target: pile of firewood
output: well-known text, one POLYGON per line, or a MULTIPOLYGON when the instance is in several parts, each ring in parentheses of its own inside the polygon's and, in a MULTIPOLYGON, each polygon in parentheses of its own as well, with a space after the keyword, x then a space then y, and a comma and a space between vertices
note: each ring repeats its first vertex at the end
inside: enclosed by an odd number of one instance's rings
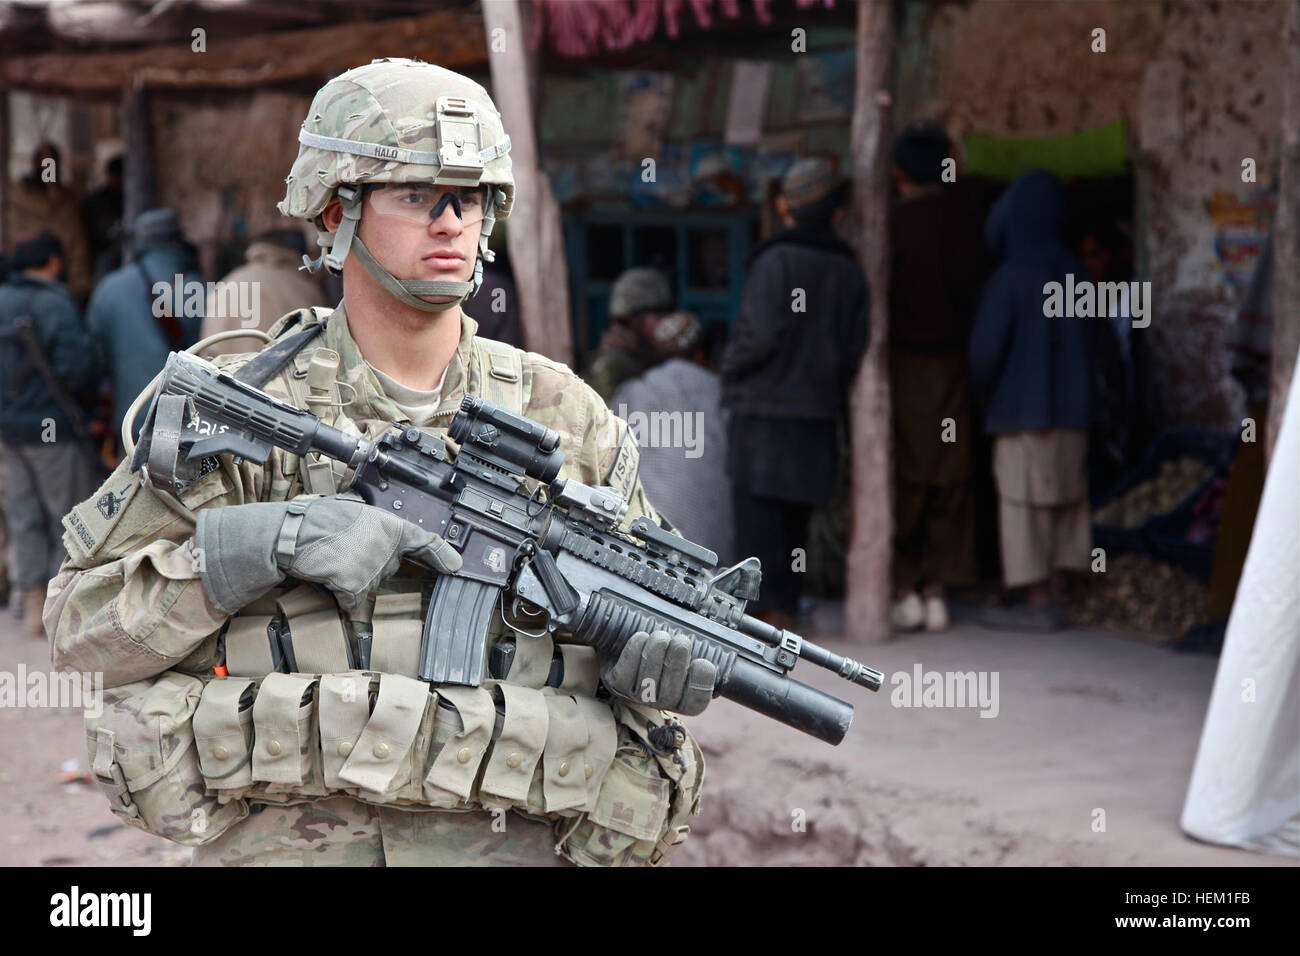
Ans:
POLYGON ((1077 577, 1064 600, 1072 625, 1119 631, 1161 642, 1182 637, 1190 627, 1207 622, 1205 608, 1208 589, 1206 583, 1181 569, 1148 557, 1135 554, 1120 554, 1109 557, 1105 571, 1077 577))

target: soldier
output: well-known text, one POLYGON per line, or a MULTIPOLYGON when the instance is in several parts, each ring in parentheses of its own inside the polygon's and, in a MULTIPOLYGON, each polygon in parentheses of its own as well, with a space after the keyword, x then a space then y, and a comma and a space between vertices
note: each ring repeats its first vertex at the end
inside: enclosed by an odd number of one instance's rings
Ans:
POLYGON ((637 376, 662 360, 663 356, 656 353, 650 332, 659 318, 673 311, 673 296, 666 277, 659 270, 648 267, 636 267, 623 272, 614 283, 608 307, 610 323, 603 336, 599 347, 591 359, 584 377, 605 402, 610 402, 616 389, 625 381, 637 376))
MULTIPOLYGON (((684 838, 697 803, 704 761, 692 737, 659 708, 698 714, 711 696, 716 672, 668 634, 637 634, 615 660, 548 637, 521 638, 508 673, 477 688, 425 684, 414 679, 430 574, 399 564, 411 555, 444 572, 459 569, 461 557, 442 539, 343 493, 345 471, 276 451, 264 466, 227 457, 173 497, 144 484, 124 463, 98 493, 65 520, 71 556, 51 585, 44 613, 59 670, 101 672, 108 690, 101 717, 86 719, 92 768, 118 816, 144 829, 196 847, 195 864, 391 865, 490 864, 656 865, 684 838), (349 669, 370 633, 370 670, 349 669), (554 653, 565 664, 562 684, 546 687, 554 653), (275 665, 288 645, 297 667, 275 665)), ((216 360, 229 373, 282 354, 286 365, 261 387, 353 434, 376 437, 395 422, 442 436, 466 393, 479 394, 558 430, 567 459, 560 476, 617 488, 631 503, 627 516, 658 518, 637 480, 637 448, 626 427, 567 367, 479 336, 461 304, 478 290, 492 226, 510 213, 515 191, 501 117, 483 87, 441 67, 394 58, 345 72, 320 89, 299 134, 300 149, 280 211, 316 223, 325 267, 343 274, 344 298, 338 309, 291 312, 270 331, 277 349, 216 360)), ((518 636, 498 617, 502 638, 518 636)))

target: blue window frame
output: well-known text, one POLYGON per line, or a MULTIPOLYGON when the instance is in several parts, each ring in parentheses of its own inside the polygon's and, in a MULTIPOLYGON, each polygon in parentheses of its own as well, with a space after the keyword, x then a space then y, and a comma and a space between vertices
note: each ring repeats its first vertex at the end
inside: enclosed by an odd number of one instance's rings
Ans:
POLYGON ((594 210, 565 216, 566 251, 570 268, 573 339, 579 362, 596 346, 608 322, 607 309, 612 285, 622 270, 643 265, 658 267, 667 274, 679 307, 692 311, 705 323, 720 321, 730 325, 739 311, 745 278, 745 261, 758 236, 758 210, 728 211, 606 211, 594 210))

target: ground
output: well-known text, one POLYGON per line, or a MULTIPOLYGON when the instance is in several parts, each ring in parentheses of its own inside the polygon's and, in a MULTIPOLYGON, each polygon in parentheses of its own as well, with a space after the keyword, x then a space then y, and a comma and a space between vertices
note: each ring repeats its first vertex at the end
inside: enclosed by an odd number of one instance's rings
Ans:
MULTIPOLYGON (((886 673, 886 685, 876 694, 802 663, 795 676, 856 704, 856 716, 844 742, 834 748, 722 700, 688 723, 705 749, 708 765, 702 812, 672 865, 1171 865, 1230 866, 1294 865, 1294 860, 1202 844, 1183 836, 1177 825, 1218 660, 1098 632, 1075 630, 1047 636, 991 632, 961 621, 947 634, 904 636, 884 645, 849 645, 836 638, 838 606, 822 605, 808 636, 886 673), (893 707, 894 674, 912 675, 918 663, 924 671, 981 671, 998 674, 996 717, 980 717, 980 708, 893 707)), ((0 766, 0 863, 11 865, 183 865, 190 851, 117 823, 95 785, 63 780, 87 769, 81 716, 70 709, 3 708, 0 715, 6 758, 0 766)), ((50 669, 46 644, 23 635, 13 617, 0 611, 0 669, 50 669)))

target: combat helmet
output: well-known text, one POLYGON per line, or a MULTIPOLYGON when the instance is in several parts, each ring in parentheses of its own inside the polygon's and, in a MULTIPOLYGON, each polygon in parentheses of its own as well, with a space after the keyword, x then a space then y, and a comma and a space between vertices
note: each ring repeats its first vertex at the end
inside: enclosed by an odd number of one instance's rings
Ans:
POLYGON ((634 315, 639 312, 650 311, 671 310, 674 304, 673 294, 666 276, 658 269, 642 266, 629 269, 620 274, 613 285, 608 306, 608 312, 611 318, 616 319, 634 315))
POLYGON ((493 101, 481 85, 453 71, 416 60, 387 57, 345 72, 319 89, 299 132, 300 151, 288 177, 285 199, 276 206, 282 214, 314 221, 322 254, 316 259, 303 258, 312 273, 323 267, 338 275, 350 251, 383 287, 402 302, 425 311, 442 311, 459 305, 481 288, 483 263, 496 259, 488 244, 495 222, 507 218, 515 197, 508 139, 493 101), (375 260, 356 233, 365 184, 423 182, 460 186, 487 185, 488 191, 472 281, 397 279, 375 260), (343 217, 336 234, 325 229, 320 215, 335 194, 343 204, 343 217), (452 302, 430 302, 424 296, 453 296, 452 302))

